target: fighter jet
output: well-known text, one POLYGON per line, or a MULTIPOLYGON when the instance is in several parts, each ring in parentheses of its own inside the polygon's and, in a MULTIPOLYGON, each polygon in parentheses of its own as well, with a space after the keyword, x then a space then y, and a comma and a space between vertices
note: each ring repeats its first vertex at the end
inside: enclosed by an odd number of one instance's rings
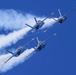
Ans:
POLYGON ((31 28, 35 31, 42 27, 45 23, 44 21, 48 18, 45 18, 45 19, 41 21, 42 20, 37 20, 35 16, 34 19, 36 23, 34 26, 32 26, 30 25, 25 23, 25 25, 31 28))
POLYGON ((34 40, 34 37, 33 39, 26 43, 25 45, 21 46, 18 47, 15 52, 12 52, 8 50, 6 50, 7 52, 12 54, 12 55, 7 61, 3 62, 6 63, 13 57, 17 57, 23 53, 25 51, 26 47, 27 46, 28 46, 30 42, 34 40))
POLYGON ((38 37, 36 37, 36 39, 38 43, 37 47, 32 47, 37 51, 41 51, 44 47, 45 49, 46 43, 47 42, 55 36, 56 36, 56 32, 54 35, 45 41, 39 41, 38 37))
POLYGON ((58 19, 56 20, 54 17, 53 19, 58 22, 60 23, 58 24, 61 24, 66 20, 68 15, 75 10, 76 10, 76 6, 75 8, 68 12, 67 14, 63 15, 62 14, 59 8, 58 11, 60 15, 58 19))

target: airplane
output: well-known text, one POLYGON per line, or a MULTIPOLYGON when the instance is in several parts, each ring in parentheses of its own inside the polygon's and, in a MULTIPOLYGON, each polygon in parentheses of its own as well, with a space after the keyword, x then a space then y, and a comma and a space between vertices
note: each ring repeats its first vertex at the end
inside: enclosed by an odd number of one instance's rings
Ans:
POLYGON ((45 23, 44 21, 48 18, 46 18, 41 21, 42 20, 37 20, 35 16, 34 19, 36 23, 34 26, 32 26, 28 24, 25 23, 25 25, 31 28, 35 31, 42 27, 45 23))
POLYGON ((31 39, 31 40, 24 45, 23 46, 19 46, 16 50, 15 52, 12 52, 8 50, 6 50, 7 52, 12 54, 12 55, 9 59, 4 62, 5 63, 6 63, 13 57, 17 57, 23 53, 25 51, 26 47, 27 46, 28 46, 30 42, 34 40, 34 38, 31 39))
POLYGON ((56 20, 54 17, 53 19, 58 22, 60 23, 58 24, 61 24, 66 20, 68 15, 76 9, 76 7, 70 11, 64 15, 63 16, 61 12, 59 8, 58 10, 59 14, 60 15, 58 19, 56 20))
POLYGON ((36 37, 36 39, 38 43, 37 47, 32 47, 37 51, 41 51, 44 47, 45 49, 46 43, 47 42, 55 36, 56 36, 56 32, 54 35, 45 41, 39 41, 38 37, 36 37))

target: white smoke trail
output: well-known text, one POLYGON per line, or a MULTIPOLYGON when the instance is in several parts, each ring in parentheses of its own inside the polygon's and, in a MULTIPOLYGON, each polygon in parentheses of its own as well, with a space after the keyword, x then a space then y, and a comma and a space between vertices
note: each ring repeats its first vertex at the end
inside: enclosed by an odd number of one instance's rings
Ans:
MULTIPOLYGON (((9 10, 0 10, 0 30, 3 29, 8 30, 12 30, 17 29, 18 30, 25 27, 25 23, 29 23, 28 24, 33 26, 35 24, 34 17, 36 15, 28 14, 24 14, 21 12, 16 11, 12 9, 7 9, 9 10)), ((37 17, 37 19, 43 20, 45 17, 37 17)), ((49 20, 48 18, 49 22, 52 22, 49 20)), ((55 22, 53 19, 51 20, 55 22)))
MULTIPOLYGON (((9 10, 0 10, 0 29, 12 30, 16 29, 20 29, 25 27, 25 22, 29 22, 28 23, 32 22, 33 20, 33 15, 29 14, 26 14, 26 15, 18 12, 12 9, 7 9, 9 10)), ((31 23, 31 24, 32 24, 33 23, 31 23)))
MULTIPOLYGON (((25 15, 21 13, 17 13, 16 11, 12 10, 9 11, 9 10, 2 11, 1 9, 0 14, 0 29, 3 28, 7 30, 9 30, 20 29, 22 30, 18 30, 20 31, 15 31, 11 33, 10 33, 7 35, 0 35, 0 49, 5 47, 8 46, 12 45, 13 43, 18 41, 20 38, 21 37, 22 37, 28 33, 28 32, 32 29, 28 27, 24 28, 22 27, 24 27, 25 22, 32 26, 36 25, 35 24, 35 22, 33 18, 34 18, 34 15, 30 15, 30 14, 25 15), (23 29, 22 29, 20 28, 23 28, 23 29)), ((7 64, 3 66, 0 66, 0 69, 3 73, 4 72, 12 68, 14 67, 12 66, 15 66, 20 63, 23 62, 19 60, 22 59, 24 59, 26 55, 26 57, 29 55, 31 55, 29 54, 33 52, 27 52, 30 50, 26 51, 25 51, 23 55, 23 53, 17 58, 12 58, 7 64), (21 58, 19 57, 22 56, 21 58), (16 65, 14 65, 15 63, 16 65)), ((47 27, 51 26, 55 23, 57 22, 52 19, 48 18, 45 22, 46 22, 45 25, 40 29, 43 29, 47 27)), ((0 58, 0 64, 2 65, 1 62, 5 61, 3 60, 10 57, 12 55, 8 54, 6 55, 1 55, 0 58)), ((42 19, 42 20, 46 17, 37 17, 37 19, 42 19)))
MULTIPOLYGON (((20 41, 20 37, 22 37, 30 31, 32 29, 29 27, 27 27, 23 29, 18 31, 13 31, 15 32, 10 33, 7 35, 0 35, 0 49, 11 45, 14 43, 16 43, 19 39, 20 41)), ((53 19, 48 19, 47 18, 46 23, 42 28, 42 29, 53 25, 55 22, 53 19)), ((33 23, 32 21, 31 23, 33 23)))
POLYGON ((32 30, 28 27, 29 28, 24 28, 24 29, 17 31, 12 32, 14 33, 10 33, 7 35, 1 35, 0 38, 0 48, 5 48, 3 47, 9 46, 14 43, 18 41, 18 39, 19 41, 21 37, 28 33, 28 31, 32 30))
MULTIPOLYGON (((34 17, 34 15, 28 14, 24 15, 26 14, 19 13, 16 11, 12 9, 10 10, 0 10, 0 29, 4 28, 4 29, 8 30, 7 29, 9 30, 20 29, 24 27, 25 26, 25 22, 31 25, 32 26, 36 25, 35 24, 34 17)), ((27 31, 28 33, 31 29, 30 28, 26 26, 27 27, 23 29, 18 31, 13 31, 15 32, 10 33, 7 35, 0 35, 0 49, 6 47, 6 46, 10 46, 11 44, 15 42, 16 43, 20 38, 21 37, 25 35, 26 33, 27 35, 27 31)), ((54 19, 49 19, 49 18, 45 21, 45 25, 40 29, 42 29, 46 27, 52 26, 56 21, 52 20, 54 19)), ((46 17, 37 17, 38 21, 40 18, 42 20, 46 17)))
MULTIPOLYGON (((7 35, 1 35, 0 38, 0 49, 4 47, 12 45, 12 44, 18 42, 16 41, 20 40, 20 37, 22 37, 30 31, 32 29, 29 27, 27 27, 23 29, 18 31, 13 31, 15 32, 10 33, 7 35)), ((48 27, 53 25, 55 22, 53 19, 48 19, 47 18, 46 23, 42 28, 48 27)), ((32 23, 32 22, 31 21, 31 23, 32 23)))
POLYGON ((20 56, 16 57, 14 57, 11 59, 5 64, 4 63, 10 56, 11 58, 11 54, 1 55, 0 58, 0 72, 5 72, 11 69, 19 64, 23 63, 24 61, 30 57, 30 55, 32 55, 35 51, 36 50, 32 48, 30 49, 28 51, 28 49, 23 52, 20 56))
MULTIPOLYGON (((41 29, 47 28, 52 26, 57 22, 55 20, 51 18, 47 18, 47 20, 45 20, 45 24, 41 29)), ((54 18, 57 20, 59 18, 54 18)))

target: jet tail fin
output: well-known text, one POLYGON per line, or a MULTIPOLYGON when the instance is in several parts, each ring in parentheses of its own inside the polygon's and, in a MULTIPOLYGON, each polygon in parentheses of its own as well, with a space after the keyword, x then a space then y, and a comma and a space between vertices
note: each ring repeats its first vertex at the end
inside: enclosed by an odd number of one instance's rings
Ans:
POLYGON ((37 36, 36 38, 37 42, 39 43, 40 42, 37 36))
POLYGON ((34 19, 37 24, 37 20, 35 16, 34 19))
POLYGON ((59 15, 62 16, 60 9, 58 9, 59 15))

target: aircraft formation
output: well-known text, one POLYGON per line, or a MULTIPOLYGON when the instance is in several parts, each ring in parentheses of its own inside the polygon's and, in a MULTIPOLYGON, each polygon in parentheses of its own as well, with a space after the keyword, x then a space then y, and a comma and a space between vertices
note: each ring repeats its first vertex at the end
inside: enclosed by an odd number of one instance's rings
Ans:
MULTIPOLYGON (((56 32, 54 35, 53 33, 53 36, 48 38, 46 41, 40 41, 38 37, 32 39, 24 45, 23 46, 19 46, 14 52, 9 51, 11 50, 5 50, 9 53, 13 55, 9 58, 9 59, 4 62, 4 64, 8 62, 11 58, 16 57, 18 57, 20 55, 26 50, 27 46, 31 46, 30 42, 31 42, 36 39, 37 43, 37 46, 35 47, 31 47, 33 48, 37 51, 41 51, 44 47, 45 48, 47 42, 55 36, 56 36, 56 32)), ((33 32, 34 30, 35 32, 40 29, 44 24, 45 26, 45 20, 47 20, 47 17, 42 20, 37 20, 35 16, 34 18, 35 22, 35 25, 33 26, 30 25, 25 23, 25 25, 31 28, 33 32)), ((60 24, 61 24, 66 20, 68 15, 75 10, 76 10, 76 6, 75 8, 68 12, 67 14, 63 15, 62 14, 59 8, 58 10, 60 17, 59 15, 58 19, 56 19, 53 17, 54 13, 52 13, 51 18, 60 24)))

